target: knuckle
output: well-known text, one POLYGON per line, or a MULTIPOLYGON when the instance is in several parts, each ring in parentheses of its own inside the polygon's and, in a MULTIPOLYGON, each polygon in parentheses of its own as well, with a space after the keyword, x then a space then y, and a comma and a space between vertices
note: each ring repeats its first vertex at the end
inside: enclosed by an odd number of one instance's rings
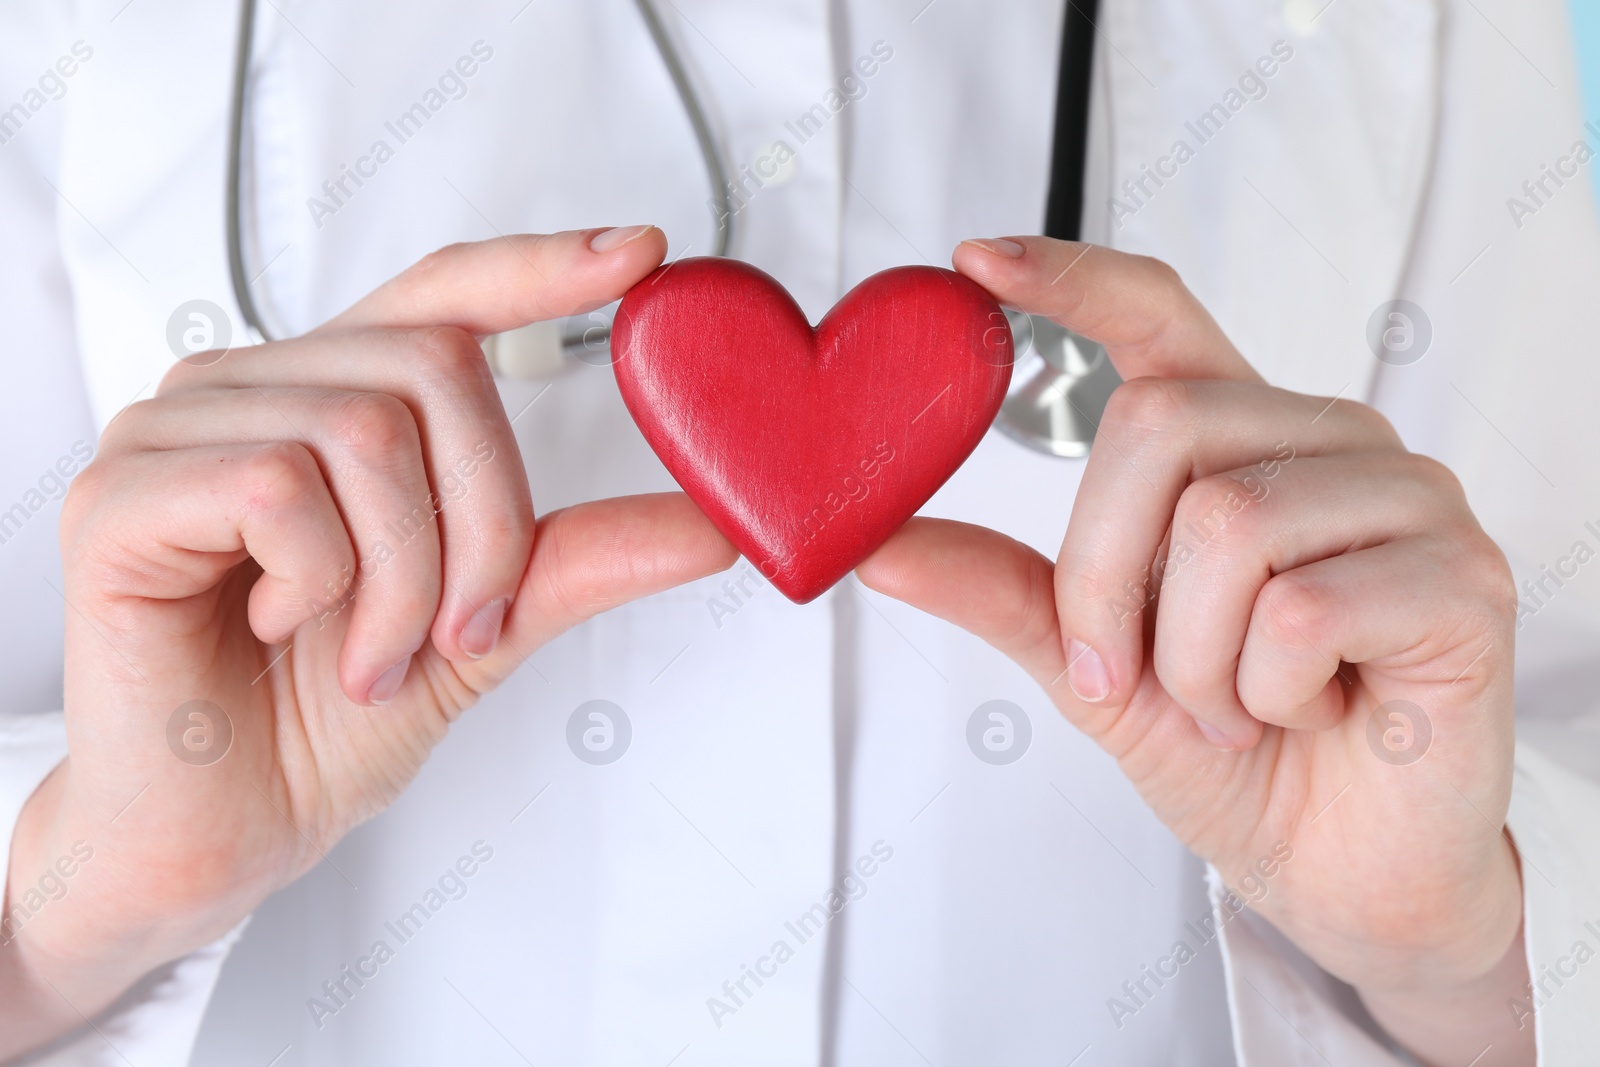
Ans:
POLYGON ((1114 390, 1107 405, 1104 418, 1127 436, 1142 441, 1156 439, 1190 423, 1192 416, 1191 388, 1184 382, 1166 378, 1142 377, 1128 380, 1114 390))
POLYGON ((560 615, 575 619, 588 618, 606 608, 605 598, 600 594, 592 563, 588 557, 595 546, 573 545, 559 513, 550 517, 540 532, 542 563, 542 600, 555 607, 560 615))
POLYGON ((1054 574, 1055 609, 1064 617, 1069 613, 1081 620, 1092 618, 1090 612, 1102 613, 1095 617, 1119 630, 1138 626, 1146 609, 1154 599, 1155 583, 1152 573, 1136 571, 1124 574, 1113 574, 1101 560, 1082 554, 1075 553, 1061 558, 1054 574))
POLYGON ((174 362, 158 381, 154 396, 160 397, 191 388, 207 373, 212 365, 208 363, 202 364, 192 363, 187 360, 179 359, 174 362))
POLYGON ((420 439, 416 425, 409 408, 398 398, 383 393, 350 393, 340 395, 333 403, 333 410, 329 417, 329 433, 340 448, 355 455, 371 459, 388 456, 405 447, 416 446, 420 439))
POLYGON ((1019 608, 997 635, 996 643, 999 648, 1036 648, 1053 636, 1059 624, 1053 584, 1048 571, 1034 567, 1024 558, 1014 558, 1009 565, 1016 573, 1016 583, 1026 589, 1025 597, 1019 608))
POLYGON ((1453 470, 1443 463, 1429 456, 1416 453, 1406 453, 1406 458, 1402 461, 1414 477, 1425 485, 1454 502, 1465 506, 1466 500, 1465 488, 1453 470))
POLYGON ((63 539, 69 539, 87 527, 92 517, 104 507, 114 486, 125 480, 117 475, 115 461, 102 454, 81 470, 70 483, 62 503, 60 526, 63 539))
POLYGON ((493 507, 485 510, 472 518, 472 536, 480 553, 487 558, 499 558, 512 551, 525 557, 532 542, 535 523, 531 508, 493 507))
POLYGON ((1354 420, 1366 434, 1380 441, 1388 448, 1404 448, 1402 439, 1390 420, 1376 408, 1368 404, 1354 402, 1345 405, 1345 417, 1354 420))
POLYGON ((374 575, 371 590, 379 599, 368 600, 375 605, 382 603, 381 611, 390 626, 397 621, 401 627, 416 636, 425 635, 437 612, 441 601, 442 582, 437 565, 430 566, 419 575, 402 577, 402 571, 390 572, 373 564, 373 557, 363 555, 358 561, 359 568, 374 575))
POLYGON ((440 326, 408 331, 408 346, 425 382, 440 381, 473 385, 492 382, 481 347, 473 335, 458 327, 440 326))
POLYGON ((1231 473, 1206 476, 1190 484, 1181 494, 1174 515, 1174 541, 1194 542, 1191 547, 1214 544, 1225 531, 1235 539, 1249 539, 1258 533, 1265 520, 1263 512, 1251 504, 1260 497, 1260 487, 1249 484, 1246 479, 1231 473))
POLYGON ((1139 343, 1149 343, 1166 334, 1175 321, 1194 310, 1195 301, 1176 269, 1167 262, 1153 257, 1143 256, 1139 265, 1147 291, 1151 314, 1147 332, 1139 343))
POLYGON ((1264 638, 1275 646, 1303 647, 1309 644, 1315 645, 1337 625, 1337 607, 1321 588, 1293 572, 1286 572, 1269 580, 1258 595, 1255 622, 1264 638))
POLYGON ((126 446, 145 437, 151 427, 160 425, 163 402, 157 398, 149 398, 133 402, 114 415, 102 433, 98 451, 102 454, 116 453, 128 450, 126 446))
POLYGON ((1062 557, 1055 571, 1054 579, 1057 596, 1065 605, 1093 604, 1116 592, 1120 584, 1115 577, 1109 574, 1103 562, 1078 552, 1062 557))
POLYGON ((1505 611, 1515 615, 1520 595, 1509 561, 1498 543, 1481 530, 1475 530, 1466 552, 1470 573, 1476 576, 1486 599, 1494 606, 1495 612, 1505 611))
POLYGON ((1216 703, 1215 679, 1211 673, 1221 669, 1214 662, 1202 663, 1192 651, 1174 642, 1158 640, 1151 650, 1151 665, 1158 681, 1179 706, 1189 709, 1197 709, 1216 703))
POLYGON ((426 254, 401 276, 407 284, 414 285, 423 288, 431 287, 441 278, 448 278, 459 262, 467 246, 467 242, 455 242, 441 247, 426 254))
POLYGON ((322 481, 321 471, 315 459, 305 447, 297 443, 280 441, 263 445, 253 450, 242 462, 240 476, 247 506, 254 510, 270 511, 293 507, 301 503, 322 481))
POLYGON ((1151 256, 1138 256, 1141 270, 1154 285, 1167 292, 1186 291, 1186 287, 1179 272, 1167 261, 1151 256))

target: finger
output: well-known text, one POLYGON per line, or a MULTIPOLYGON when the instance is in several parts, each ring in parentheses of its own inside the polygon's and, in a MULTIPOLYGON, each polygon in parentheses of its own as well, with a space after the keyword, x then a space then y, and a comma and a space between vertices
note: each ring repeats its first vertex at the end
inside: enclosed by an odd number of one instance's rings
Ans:
POLYGON ((205 593, 248 556, 264 571, 250 592, 248 608, 251 629, 262 642, 276 645, 317 614, 326 583, 349 571, 355 558, 348 533, 314 455, 297 443, 279 442, 261 445, 224 445, 168 452, 149 452, 98 460, 76 478, 62 526, 74 552, 89 563, 75 572, 102 597, 179 600, 205 593), (145 565, 120 565, 96 570, 94 560, 143 560, 145 565))
POLYGON ((1256 381, 1261 380, 1170 266, 1157 259, 1120 252, 1099 246, 1040 237, 1014 237, 997 240, 964 241, 952 256, 955 268, 987 289, 999 302, 1046 317, 1105 346, 1114 366, 1124 379, 1148 376, 1256 381))
POLYGON ((612 302, 661 262, 665 252, 665 236, 652 226, 512 237, 445 248, 424 259, 303 340, 244 350, 206 367, 178 363, 162 383, 162 394, 225 385, 316 384, 358 391, 390 392, 410 403, 422 436, 429 477, 437 489, 485 466, 484 491, 440 519, 438 530, 444 545, 444 596, 433 625, 433 643, 453 662, 487 655, 525 565, 532 538, 532 505, 516 442, 476 338, 612 302), (359 362, 348 352, 350 330, 376 327, 405 328, 372 348, 371 358, 359 362))
POLYGON ((295 441, 311 449, 321 465, 357 549, 357 566, 343 575, 331 575, 317 597, 323 622, 350 609, 338 663, 341 685, 355 700, 383 702, 390 698, 412 654, 423 645, 439 611, 441 592, 441 541, 436 516, 439 498, 431 487, 418 426, 406 404, 385 392, 348 392, 335 389, 275 387, 184 392, 133 405, 112 426, 111 449, 171 450, 218 444, 295 441))
POLYGON ((1462 686, 1467 695, 1487 682, 1476 669, 1488 667, 1483 653, 1495 643, 1509 643, 1514 593, 1503 558, 1487 537, 1445 538, 1430 533, 1323 560, 1279 574, 1264 585, 1257 596, 1240 656, 1237 680, 1239 698, 1256 718, 1296 729, 1326 729, 1341 721, 1345 699, 1336 673, 1341 663, 1373 664, 1398 680, 1438 686, 1462 686))
POLYGON ((588 229, 544 235, 518 234, 482 242, 455 244, 432 253, 320 328, 318 333, 365 326, 407 327, 454 326, 479 337, 510 330, 535 322, 588 311, 616 300, 664 260, 666 236, 653 225, 610 229, 588 229))
MULTIPOLYGON (((1160 569, 1161 589, 1153 650, 1155 672, 1170 695, 1202 724, 1217 747, 1244 749, 1256 744, 1263 723, 1313 729, 1328 706, 1326 701, 1305 709, 1272 708, 1272 718, 1253 717, 1235 686, 1239 660, 1254 611, 1275 609, 1258 595, 1274 576, 1321 560, 1460 523, 1467 512, 1454 479, 1432 460, 1399 451, 1300 458, 1268 478, 1255 466, 1198 479, 1185 489, 1174 513, 1171 543, 1160 569)), ((1292 625, 1290 617, 1279 615, 1266 619, 1292 625)), ((1339 661, 1324 663, 1330 677, 1339 661)))
POLYGON ((1118 759, 1137 780, 1167 766, 1218 767, 1220 760, 1237 758, 1208 748, 1197 731, 1193 719, 1162 693, 1152 678, 1137 703, 1114 713, 1071 699, 1064 681, 1070 666, 1054 609, 1052 567, 1046 557, 1006 536, 978 526, 944 520, 914 518, 857 568, 856 574, 865 585, 951 623, 983 639, 1027 671, 1074 726, 1118 759))
POLYGON ((443 595, 431 620, 433 642, 448 659, 458 662, 487 655, 526 566, 533 539, 533 504, 515 435, 478 343, 467 333, 452 326, 423 329, 365 329, 311 336, 238 353, 238 358, 170 377, 163 385, 163 397, 200 391, 208 399, 230 390, 244 393, 306 386, 395 397, 409 407, 419 434, 427 483, 398 514, 408 514, 427 500, 431 486, 443 556, 443 595))
POLYGON ((1379 415, 1357 404, 1330 409, 1324 400, 1246 383, 1145 378, 1124 383, 1112 396, 1078 490, 1056 569, 1058 608, 1073 665, 1067 679, 1074 694, 1086 702, 1116 707, 1130 699, 1143 667, 1145 613, 1159 585, 1152 573, 1184 489, 1196 478, 1254 465, 1260 478, 1269 482, 1298 457, 1393 446, 1394 435, 1379 415))
POLYGON ((662 493, 593 501, 553 512, 539 520, 531 561, 502 629, 503 638, 493 654, 462 671, 478 691, 485 691, 511 673, 528 655, 564 631, 607 610, 729 568, 738 557, 732 546, 684 494, 662 493))
POLYGON ((1052 563, 1040 553, 1000 533, 972 524, 918 517, 911 520, 855 570, 864 585, 956 625, 982 639, 1022 667, 1053 696, 1066 664, 1054 602, 1052 563))

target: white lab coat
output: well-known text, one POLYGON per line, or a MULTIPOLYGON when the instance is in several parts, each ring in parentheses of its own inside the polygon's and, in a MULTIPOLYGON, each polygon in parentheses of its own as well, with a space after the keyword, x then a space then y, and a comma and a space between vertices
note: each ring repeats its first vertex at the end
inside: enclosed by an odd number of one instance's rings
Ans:
MULTIPOLYGON (((518 1063, 733 1065, 1399 1063, 1352 997, 1247 911, 1210 937, 1216 890, 1101 753, 1064 723, 1021 671, 971 637, 849 582, 802 608, 757 582, 729 594, 734 571, 605 615, 554 642, 457 724, 406 794, 223 942, 162 970, 37 1063, 237 1064, 518 1063), (997 698, 1024 708, 1033 736, 1023 759, 998 767, 975 758, 965 731, 974 708, 997 698), (632 747, 611 765, 582 763, 566 744, 568 716, 595 698, 626 709, 632 747), (791 926, 835 888, 848 900, 821 932, 802 939, 791 926), (1182 939, 1197 956, 1159 985, 1148 978, 1182 939), (477 846, 475 874, 428 895, 477 846), (437 900, 421 930, 392 924, 437 900), (394 958, 363 963, 382 940, 394 958)), ((1250 5, 1214 0, 1104 0, 1100 21, 1088 237, 1172 261, 1253 363, 1277 385, 1378 402, 1415 447, 1448 461, 1524 575, 1559 559, 1600 515, 1592 329, 1600 240, 1585 174, 1549 194, 1519 228, 1505 202, 1584 136, 1564 6, 1557 0, 1386 0, 1250 5), (1381 365, 1364 340, 1372 310, 1395 295, 1420 303, 1433 323, 1432 351, 1408 368, 1381 365), (1205 144, 1186 129, 1280 40, 1294 52, 1205 144), (1177 174, 1131 197, 1117 188, 1147 165, 1177 174), (1196 151, 1180 165, 1160 162, 1182 138, 1196 151)), ((654 221, 667 229, 674 255, 710 250, 709 189, 678 101, 629 0, 497 0, 479 5, 278 0, 261 8, 254 72, 252 251, 258 299, 284 330, 307 330, 437 245, 501 233, 654 221), (403 145, 388 127, 480 41, 493 52, 403 145), (344 166, 373 172, 330 212, 321 186, 344 166), (393 158, 360 164, 382 139, 393 158)), ((962 237, 1039 231, 1050 141, 1061 1, 679 0, 662 7, 732 159, 755 166, 782 139, 798 158, 749 197, 734 253, 775 274, 815 317, 866 274, 899 263, 944 263, 962 237), (801 144, 791 128, 879 40, 893 50, 852 101, 801 144)), ((232 309, 222 230, 226 116, 236 14, 231 5, 173 0, 96 1, 5 15, 3 107, 81 39, 93 54, 0 150, 6 389, 0 455, 2 509, 164 372, 168 315, 197 297, 232 309)), ((1530 955, 1537 975, 1556 969, 1539 1017, 1542 1064, 1576 1064, 1600 1046, 1600 964, 1568 973, 1573 945, 1600 923, 1599 582, 1585 572, 1542 603, 1519 635, 1521 744, 1510 828, 1523 852, 1530 955)), ((49 501, 0 550, 6 604, 0 834, 64 748, 59 714, 61 597, 49 501)), ((503 382, 539 509, 672 485, 624 413, 609 369, 576 365, 550 379, 503 382)), ((986 524, 1055 554, 1082 468, 992 434, 925 511, 986 524)))

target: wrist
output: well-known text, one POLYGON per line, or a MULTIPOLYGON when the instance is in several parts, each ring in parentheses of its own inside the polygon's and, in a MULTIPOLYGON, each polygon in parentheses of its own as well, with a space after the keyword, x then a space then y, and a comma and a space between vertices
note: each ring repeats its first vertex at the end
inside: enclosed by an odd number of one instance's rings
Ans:
POLYGON ((1498 880, 1483 896, 1483 905, 1458 926, 1462 936, 1437 948, 1431 958, 1397 970, 1386 979, 1355 984, 1359 994, 1373 1017, 1390 1035, 1426 1065, 1472 1063, 1477 1067, 1522 1067, 1536 1063, 1532 1014, 1515 1008, 1524 1002, 1529 973, 1524 935, 1521 878, 1514 850, 1506 839, 1514 885, 1507 889, 1498 880))
MULTIPOLYGON (((5 885, 5 914, 0 920, 0 987, 19 997, 18 1004, 31 1002, 66 1016, 58 1033, 77 1027, 153 969, 212 940, 237 922, 225 911, 194 901, 173 906, 150 907, 140 881, 117 858, 128 847, 102 819, 94 827, 73 814, 69 760, 56 768, 25 803, 14 829, 5 885)), ((0 1031, 33 1019, 0 1010, 0 1031)))
POLYGON ((1377 1022, 1426 1067, 1471 1063, 1476 1067, 1531 1067, 1537 1062, 1533 1014, 1518 1007, 1526 1002, 1525 991, 1529 973, 1523 934, 1521 927, 1501 959, 1483 974, 1454 986, 1410 989, 1358 990, 1364 1003, 1377 1022))
POLYGON ((65 763, 56 767, 25 803, 13 831, 4 884, 0 893, 0 1061, 27 1052, 73 1030, 115 998, 137 975, 121 981, 113 973, 115 956, 78 966, 58 955, 62 944, 61 931, 71 928, 69 896, 84 863, 93 861, 93 851, 85 842, 57 857, 52 849, 60 836, 65 763))

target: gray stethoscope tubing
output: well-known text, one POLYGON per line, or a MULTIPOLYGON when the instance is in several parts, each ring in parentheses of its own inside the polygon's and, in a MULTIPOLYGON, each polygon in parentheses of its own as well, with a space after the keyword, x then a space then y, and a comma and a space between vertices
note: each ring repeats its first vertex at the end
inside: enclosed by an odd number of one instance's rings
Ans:
MULTIPOLYGON (((1008 310, 1018 364, 1017 375, 995 423, 1004 434, 1034 450, 1061 457, 1086 456, 1107 397, 1120 381, 1099 346, 1065 330, 1046 319, 1008 310)), ((243 229, 243 161, 256 0, 242 0, 229 120, 225 210, 227 255, 233 293, 248 334, 256 344, 274 339, 256 303, 245 261, 243 229)), ((486 354, 497 373, 535 375, 549 373, 570 358, 593 364, 609 363, 610 322, 594 313, 588 323, 540 323, 483 339, 486 354)), ((717 231, 712 255, 726 256, 733 240, 734 211, 728 173, 705 109, 651 0, 634 0, 689 119, 707 172, 717 212, 717 231)), ((1063 53, 1062 86, 1066 86, 1074 9, 1069 4, 1063 53)), ((1075 156, 1055 161, 1054 169, 1080 174, 1085 147, 1075 156)), ((1070 55, 1071 66, 1087 71, 1090 44, 1078 46, 1070 55)), ((1058 141, 1078 150, 1083 133, 1064 142, 1058 130, 1058 141)), ((1080 90, 1082 113, 1087 114, 1087 83, 1080 90)), ((1076 189, 1065 200, 1075 210, 1076 189)), ((1092 24, 1092 14, 1078 19, 1092 24)), ((1066 114, 1058 109, 1058 126, 1066 114)))
MULTIPOLYGON (((257 0, 242 0, 230 110, 226 188, 226 242, 232 289, 247 330, 256 343, 274 340, 255 302, 245 262, 242 215, 243 145, 257 0)), ((717 210, 717 233, 712 255, 725 257, 732 243, 734 211, 725 165, 705 111, 673 43, 650 0, 634 0, 686 112, 704 162, 717 210)), ((565 352, 591 351, 609 341, 609 326, 590 325, 574 334, 561 334, 560 345, 565 352)))

